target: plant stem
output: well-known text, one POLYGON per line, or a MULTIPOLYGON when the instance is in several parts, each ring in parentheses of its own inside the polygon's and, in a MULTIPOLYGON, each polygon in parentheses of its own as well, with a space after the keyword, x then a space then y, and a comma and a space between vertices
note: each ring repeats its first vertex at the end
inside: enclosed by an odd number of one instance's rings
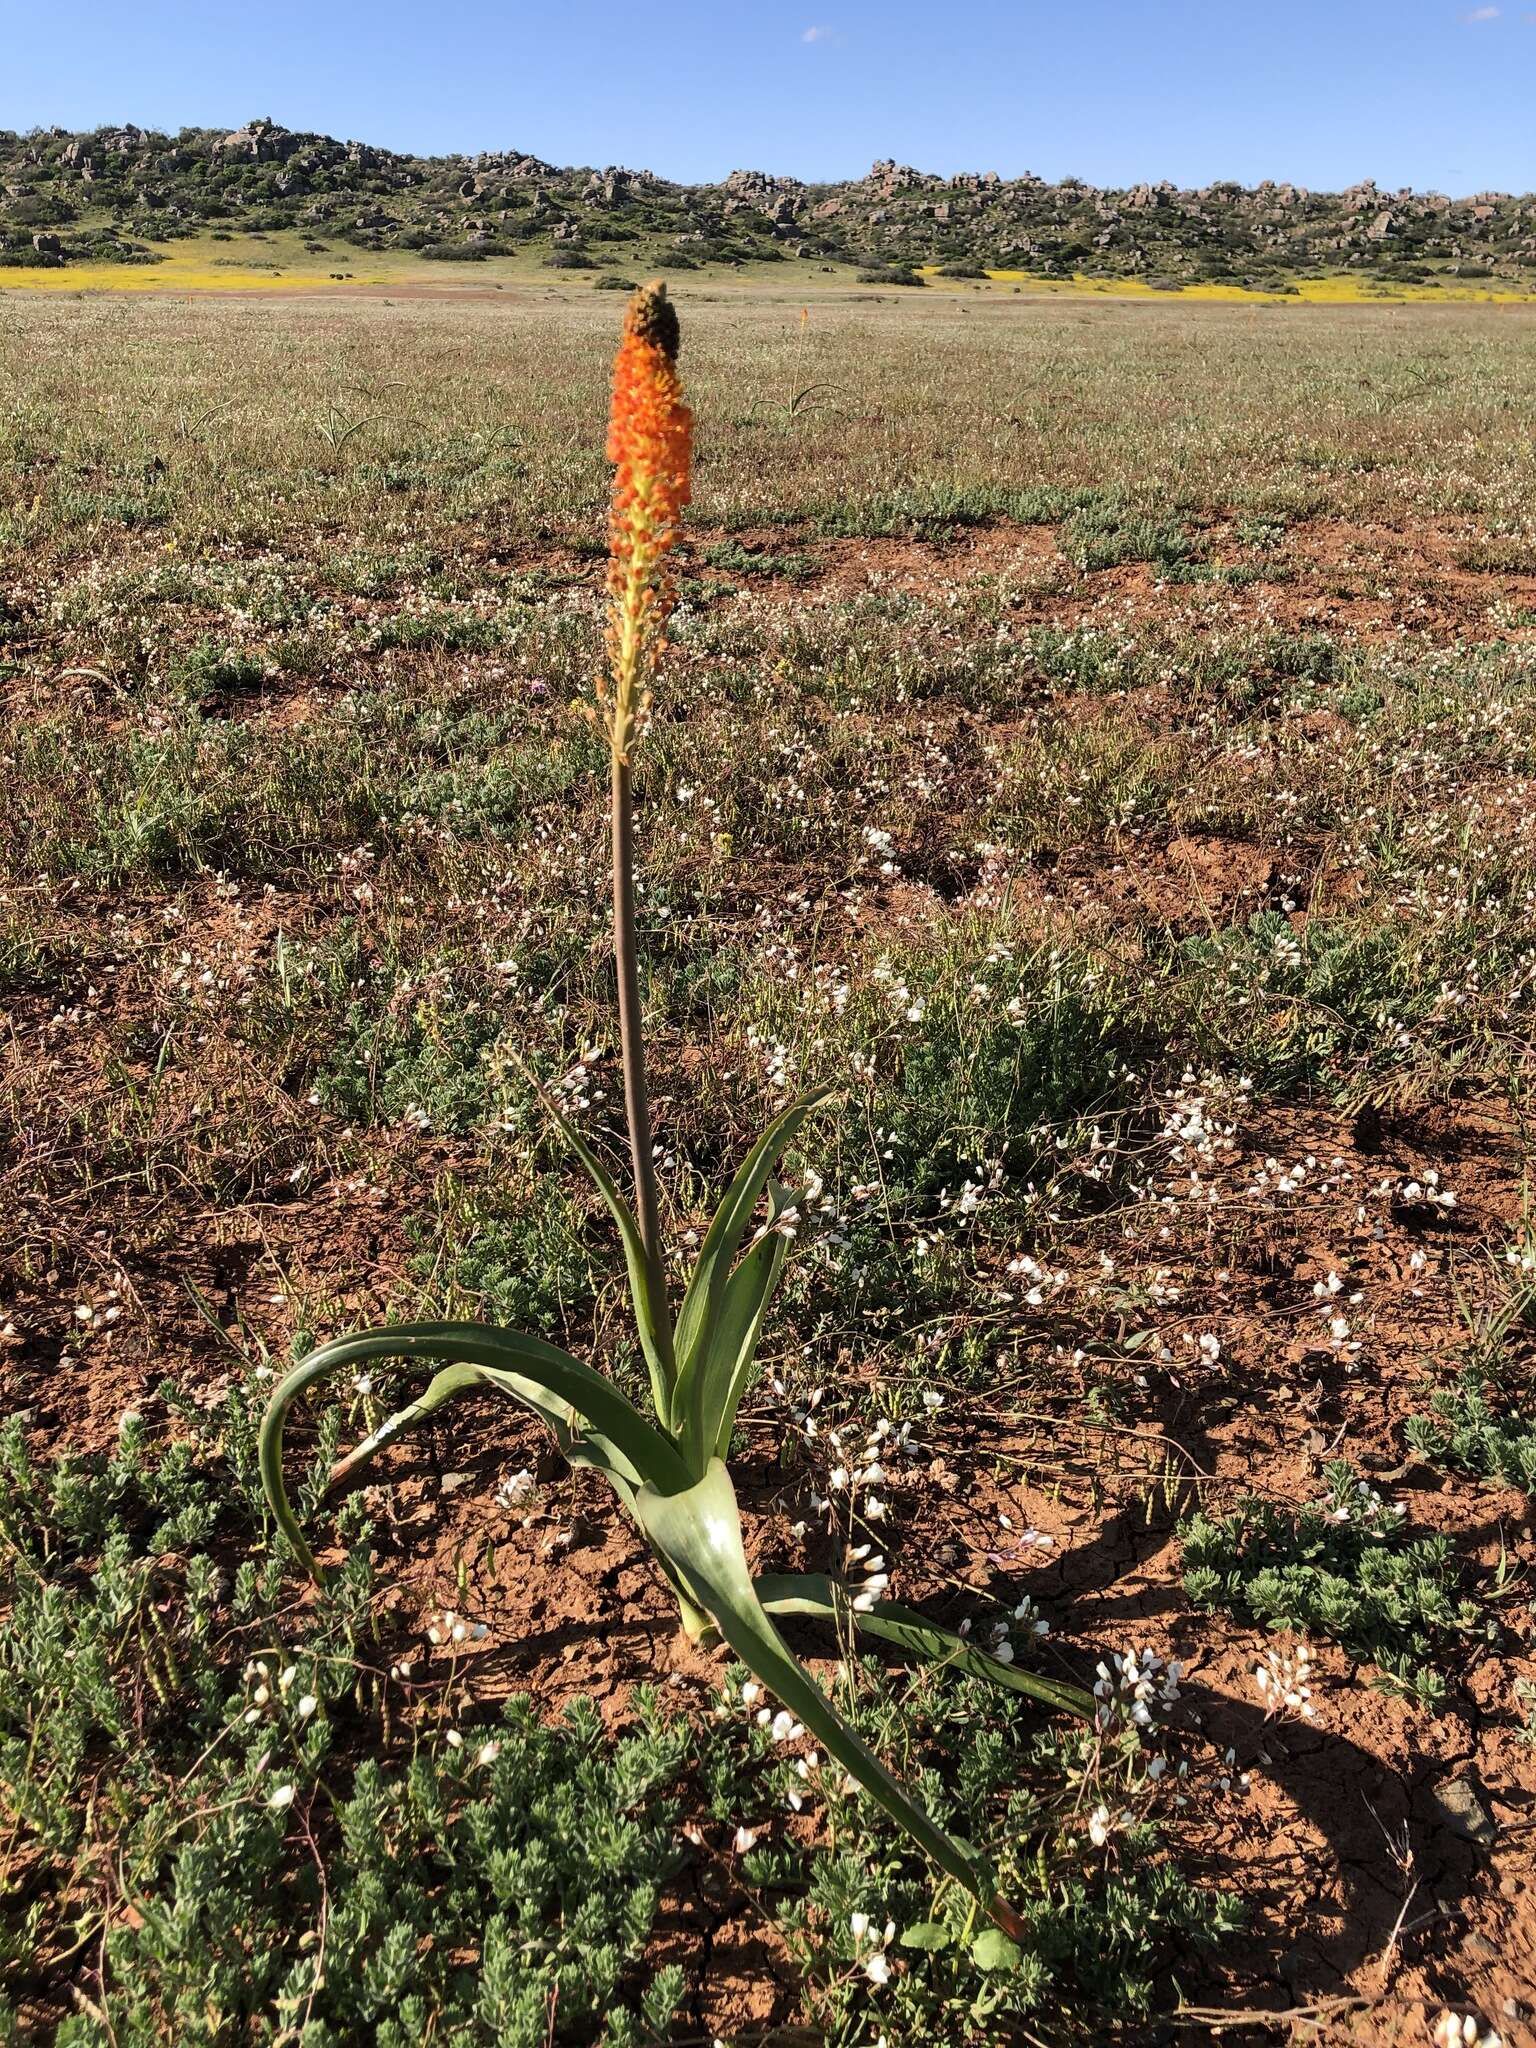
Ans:
MULTIPOLYGON (((623 1079, 635 1188, 635 1214, 654 1298, 659 1305, 666 1302, 666 1284, 660 1237, 659 1205, 644 1054, 643 1022, 639 988, 634 879, 634 826, 630 763, 617 747, 612 754, 612 798, 613 921, 623 1079)), ((662 1316, 662 1334, 670 1348, 670 1318, 662 1316)))

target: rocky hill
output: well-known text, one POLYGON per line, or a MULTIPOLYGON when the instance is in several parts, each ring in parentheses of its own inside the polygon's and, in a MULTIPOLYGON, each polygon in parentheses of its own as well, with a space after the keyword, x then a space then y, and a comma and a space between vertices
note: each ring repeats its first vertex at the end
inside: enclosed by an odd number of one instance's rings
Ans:
POLYGON ((232 132, 187 128, 172 136, 127 125, 88 132, 0 132, 0 264, 149 259, 169 240, 206 234, 300 232, 314 245, 478 260, 535 246, 552 268, 612 270, 774 260, 853 265, 896 281, 923 264, 965 275, 996 268, 1049 275, 1135 276, 1166 287, 1214 280, 1276 288, 1299 276, 1355 271, 1390 283, 1482 278, 1529 286, 1536 277, 1536 196, 1385 192, 1368 180, 1337 194, 1269 181, 1251 189, 1223 182, 1188 191, 1163 182, 1119 190, 988 172, 947 178, 880 161, 861 179, 827 186, 741 169, 719 184, 683 186, 644 170, 560 168, 516 151, 428 159, 287 129, 263 118, 232 132))

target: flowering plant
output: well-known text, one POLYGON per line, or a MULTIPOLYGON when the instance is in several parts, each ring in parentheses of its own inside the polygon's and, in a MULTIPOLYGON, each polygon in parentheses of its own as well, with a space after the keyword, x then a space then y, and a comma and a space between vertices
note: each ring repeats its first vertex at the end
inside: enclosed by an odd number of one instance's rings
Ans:
POLYGON ((283 1425, 294 1400, 325 1376, 389 1358, 440 1363, 426 1390, 332 1468, 334 1484, 410 1426, 469 1389, 494 1388, 543 1419, 569 1462, 601 1471, 647 1538, 693 1639, 724 1643, 945 1871, 969 1890, 1011 1935, 1025 1932, 980 1852, 943 1832, 844 1721, 780 1637, 774 1616, 805 1616, 853 1627, 1087 1718, 1094 1705, 1079 1689, 1015 1669, 909 1610, 816 1574, 754 1576, 745 1557, 739 1508, 725 1460, 737 1408, 754 1375, 762 1323, 784 1266, 793 1194, 773 1177, 779 1161, 828 1090, 802 1097, 778 1114, 752 1147, 713 1216, 674 1320, 663 1256, 640 1006, 634 880, 633 751, 644 730, 671 597, 667 565, 689 494, 691 422, 677 373, 678 320, 662 284, 648 284, 633 295, 616 360, 608 454, 615 467, 611 522, 607 664, 594 707, 607 733, 611 777, 614 940, 625 1098, 634 1185, 633 1206, 556 1103, 541 1091, 546 1108, 601 1193, 622 1238, 637 1332, 648 1370, 655 1414, 648 1417, 592 1366, 541 1339, 473 1322, 405 1325, 339 1338, 308 1355, 275 1387, 259 1433, 262 1477, 275 1518, 298 1559, 317 1577, 317 1566, 287 1499, 282 1470, 283 1425))

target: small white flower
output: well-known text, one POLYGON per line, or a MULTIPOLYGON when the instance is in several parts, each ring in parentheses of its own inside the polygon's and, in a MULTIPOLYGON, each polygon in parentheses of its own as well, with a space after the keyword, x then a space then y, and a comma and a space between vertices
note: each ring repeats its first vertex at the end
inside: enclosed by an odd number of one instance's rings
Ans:
POLYGON ((1502 2048, 1502 2037, 1494 2030, 1483 2031, 1477 2018, 1472 2014, 1459 2015, 1449 2010, 1443 2010, 1435 2025, 1432 2038, 1436 2048, 1502 2048))
POLYGON ((1013 1610, 1013 1622, 1028 1629, 1034 1635, 1042 1637, 1050 1633, 1051 1623, 1039 1614, 1031 1598, 1026 1595, 1013 1610))
POLYGON ((505 1477, 497 1489, 496 1500, 498 1505, 507 1509, 517 1509, 526 1505, 533 1497, 536 1491, 536 1481, 531 1470, 524 1468, 505 1477))
POLYGON ((745 1854, 753 1848, 759 1838, 759 1830, 740 1824, 735 1832, 732 1845, 736 1854, 745 1854))
POLYGON ((495 1763, 501 1752, 501 1746, 498 1741, 491 1739, 482 1744, 476 1754, 476 1764, 485 1767, 495 1763))
POLYGON ((1106 1845, 1112 1832, 1110 1816, 1107 1807, 1101 1804, 1094 1811, 1089 1820, 1089 1833, 1090 1839, 1095 1847, 1102 1848, 1106 1845))
POLYGON ((452 1749, 457 1750, 463 1746, 463 1736, 455 1729, 447 1730, 446 1739, 447 1743, 452 1749))
POLYGON ((883 1951, 877 1951, 866 1960, 863 1967, 867 1977, 876 1987, 884 1986, 890 1979, 892 1973, 890 1964, 883 1951))
POLYGON ((297 1702, 297 1713, 301 1719, 306 1719, 315 1712, 318 1704, 316 1696, 311 1693, 304 1693, 297 1702))
POLYGON ((282 1811, 291 1805, 295 1797, 295 1787, 290 1783, 277 1786, 269 1796, 267 1804, 273 1811, 282 1811))

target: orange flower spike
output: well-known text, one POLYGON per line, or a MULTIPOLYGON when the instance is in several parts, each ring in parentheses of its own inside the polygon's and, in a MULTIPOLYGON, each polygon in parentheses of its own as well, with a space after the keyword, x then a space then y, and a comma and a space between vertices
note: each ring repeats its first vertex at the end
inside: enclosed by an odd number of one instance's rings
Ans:
POLYGON ((648 681, 661 651, 663 627, 673 602, 665 561, 679 534, 682 510, 689 501, 692 421, 676 369, 680 324, 662 282, 640 286, 630 301, 615 365, 607 454, 615 469, 610 524, 608 675, 598 684, 612 749, 624 761, 642 726, 649 699, 648 681))

